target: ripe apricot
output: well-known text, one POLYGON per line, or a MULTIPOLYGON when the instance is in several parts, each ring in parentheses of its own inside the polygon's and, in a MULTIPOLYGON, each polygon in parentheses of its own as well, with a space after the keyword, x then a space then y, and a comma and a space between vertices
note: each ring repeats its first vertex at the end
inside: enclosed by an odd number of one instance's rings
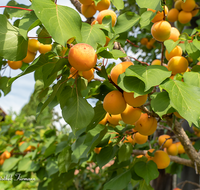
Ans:
POLYGON ((97 20, 99 24, 102 24, 102 21, 105 16, 109 16, 110 15, 112 19, 112 26, 114 26, 116 22, 117 18, 117 16, 115 12, 111 10, 103 10, 102 12, 101 10, 97 16, 97 20))
POLYGON ((93 3, 93 0, 80 0, 78 1, 82 4, 89 5, 93 3))
POLYGON ((96 12, 95 6, 93 2, 92 4, 88 5, 82 4, 81 7, 81 13, 87 18, 92 17, 96 12))
POLYGON ((174 112, 174 114, 177 118, 184 119, 178 112, 174 112))
POLYGON ((70 70, 70 76, 68 77, 71 77, 75 79, 76 78, 78 74, 78 70, 73 67, 71 67, 70 70))
POLYGON ((169 22, 165 21, 160 21, 155 23, 154 23, 151 28, 151 33, 154 38, 158 41, 162 42, 166 40, 170 37, 171 30, 171 26, 169 22))
POLYGON ((176 56, 181 56, 182 54, 182 48, 180 46, 176 46, 169 54, 167 50, 165 52, 165 56, 168 61, 173 57, 176 56))
POLYGON ((27 55, 26 56, 22 61, 25 63, 29 63, 33 61, 35 59, 36 53, 35 53, 28 51, 27 50, 27 55))
POLYGON ((142 38, 140 41, 140 42, 142 45, 146 45, 148 43, 148 39, 146 38, 142 38))
POLYGON ((22 61, 10 61, 8 60, 7 62, 9 67, 12 69, 16 70, 17 69, 21 68, 22 64, 22 61))
POLYGON ((107 36, 106 37, 106 42, 104 46, 104 47, 107 46, 111 39, 107 36))
POLYGON ((98 154, 99 154, 102 148, 100 147, 95 147, 94 150, 95 153, 98 154))
POLYGON ((93 68, 87 71, 79 71, 78 74, 88 80, 89 83, 94 77, 94 69, 93 68))
POLYGON ((4 161, 1 157, 0 160, 0 165, 3 165, 4 161))
POLYGON ((68 56, 68 59, 71 66, 80 71, 85 71, 89 70, 95 66, 97 61, 97 55, 93 47, 87 44, 83 43, 80 43, 75 45, 71 48, 70 48, 68 56))
MULTIPOLYGON (((191 10, 192 17, 196 16, 198 14, 199 10, 200 9, 196 9, 192 11, 191 10)), ((195 7, 196 8, 200 7, 196 4, 195 7)))
POLYGON ((145 157, 147 158, 147 162, 148 161, 153 159, 153 156, 151 156, 147 153, 150 152, 148 153, 153 153, 155 149, 150 149, 146 152, 145 157))
POLYGON ((105 96, 103 103, 103 107, 105 110, 106 111, 111 114, 115 115, 120 114, 124 111, 126 107, 126 103, 122 94, 122 93, 116 90, 114 90, 110 92, 105 96))
POLYGON ((96 10, 100 11, 108 9, 110 6, 110 0, 101 0, 95 7, 96 10))
POLYGON ((150 116, 146 113, 145 113, 141 114, 141 115, 138 121, 136 121, 135 126, 135 130, 137 130, 140 134, 145 135, 149 135, 153 134, 156 130, 157 126, 157 122, 156 118, 152 117, 154 116, 150 116))
POLYGON ((182 0, 177 0, 174 5, 175 8, 180 11, 182 8, 181 9, 182 0))
POLYGON ((127 124, 133 125, 140 117, 141 115, 141 109, 139 108, 133 108, 132 106, 128 105, 127 105, 126 109, 121 113, 121 117, 123 121, 127 124))
POLYGON ((191 12, 181 11, 180 13, 179 11, 178 17, 178 21, 183 24, 187 24, 186 23, 190 22, 190 21, 192 18, 192 13, 191 12))
POLYGON ((146 47, 148 49, 152 49, 153 47, 153 45, 149 42, 147 42, 146 47))
POLYGON ((136 107, 138 107, 142 105, 146 102, 148 96, 147 94, 145 95, 139 96, 135 98, 134 97, 134 93, 129 93, 124 91, 123 93, 125 101, 131 106, 136 107))
POLYGON ((99 122, 99 124, 106 125, 106 124, 108 120, 108 114, 109 116, 108 112, 103 119, 99 122))
POLYGON ((177 28, 173 27, 171 27, 171 31, 170 36, 168 39, 168 40, 171 39, 175 42, 179 39, 180 33, 177 28))
POLYGON ((156 40, 153 38, 152 39, 151 38, 149 42, 152 46, 154 44, 156 40))
POLYGON ((173 9, 170 9, 167 16, 167 20, 170 22, 174 22, 178 20, 178 18, 179 10, 175 8, 171 8, 173 9))
POLYGON ((39 51, 40 42, 36 39, 29 39, 28 42, 28 49, 29 51, 35 53, 38 49, 39 51))
POLYGON ((135 141, 132 135, 127 135, 125 141, 124 139, 123 143, 128 143, 128 142, 132 144, 133 146, 135 143, 135 141))
POLYGON ((140 134, 139 132, 138 132, 134 134, 134 137, 135 143, 139 144, 143 144, 147 142, 148 138, 148 136, 140 134))
POLYGON ((182 144, 180 143, 182 142, 176 142, 176 144, 178 148, 178 154, 182 154, 185 153, 185 150, 182 144))
POLYGON ((158 142, 161 147, 161 144, 163 148, 168 148, 173 142, 173 140, 168 138, 170 138, 170 136, 168 135, 160 135, 158 139, 158 142))
MULTIPOLYGON (((164 19, 164 14, 165 11, 165 17, 168 13, 168 7, 166 5, 163 7, 164 11, 163 13, 163 11, 159 12, 161 11, 158 11, 155 16, 155 17, 150 21, 154 23, 156 22, 161 21, 164 19)), ((157 11, 152 9, 147 9, 147 11, 152 11, 154 13, 157 11)))
POLYGON ((113 115, 109 116, 111 115, 107 114, 107 119, 110 124, 114 125, 118 125, 120 120, 122 120, 121 115, 122 114, 113 115))
POLYGON ((52 44, 43 44, 41 43, 39 48, 39 52, 42 54, 43 53, 44 54, 51 51, 52 47, 52 44))
POLYGON ((176 144, 175 143, 171 144, 167 149, 167 153, 170 155, 175 156, 178 154, 178 148, 176 144))
POLYGON ((126 61, 127 62, 122 62, 114 66, 111 71, 111 75, 110 73, 112 81, 117 85, 117 81, 120 74, 124 73, 129 66, 134 65, 132 62, 126 61))
POLYGON ((188 62, 186 58, 182 56, 175 56, 171 58, 168 62, 168 70, 173 72, 171 73, 174 75, 178 73, 181 73, 186 71, 188 67, 188 62))
POLYGON ((188 12, 192 11, 195 7, 196 5, 195 0, 186 0, 184 3, 182 0, 181 6, 182 10, 188 12))
POLYGON ((152 61, 151 65, 161 65, 161 61, 157 59, 156 59, 152 61))
POLYGON ((17 130, 15 133, 15 135, 23 135, 25 133, 22 131, 17 130))
POLYGON ((4 160, 9 159, 11 157, 11 153, 6 150, 6 151, 2 153, 1 158, 4 160))
POLYGON ((165 151, 159 150, 157 150, 154 155, 153 159, 152 159, 156 164, 158 169, 164 169, 169 166, 170 162, 170 159, 168 155, 165 151))

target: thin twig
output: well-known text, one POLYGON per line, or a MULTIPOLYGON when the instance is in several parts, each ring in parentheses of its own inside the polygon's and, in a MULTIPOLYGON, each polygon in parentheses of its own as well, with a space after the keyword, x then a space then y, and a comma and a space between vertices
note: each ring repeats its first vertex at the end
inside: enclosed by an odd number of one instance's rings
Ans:
POLYGON ((131 44, 131 45, 135 47, 139 47, 139 46, 134 44, 134 43, 127 39, 126 41, 131 44))
POLYGON ((133 57, 129 56, 131 58, 135 60, 144 65, 150 66, 149 65, 149 64, 145 62, 143 62, 133 57))
POLYGON ((34 11, 32 9, 22 8, 22 7, 8 6, 0 6, 0 8, 9 8, 18 9, 30 11, 34 11))

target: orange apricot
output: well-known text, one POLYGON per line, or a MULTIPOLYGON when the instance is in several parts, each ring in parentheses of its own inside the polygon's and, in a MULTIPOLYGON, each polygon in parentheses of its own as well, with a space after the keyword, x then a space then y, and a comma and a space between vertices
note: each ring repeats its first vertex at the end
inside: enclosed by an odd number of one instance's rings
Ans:
POLYGON ((93 0, 80 0, 78 1, 82 4, 89 5, 93 3, 93 0))
POLYGON ((43 44, 41 43, 39 48, 39 52, 42 54, 44 54, 51 51, 52 49, 52 44, 43 44))
POLYGON ((104 46, 104 47, 107 46, 111 39, 107 36, 106 37, 106 42, 104 46))
POLYGON ((97 55, 93 47, 87 44, 83 43, 79 43, 70 48, 68 56, 68 59, 71 66, 80 71, 85 71, 89 70, 95 66, 97 61, 97 55))
POLYGON ((4 160, 9 159, 11 157, 11 153, 6 150, 6 151, 2 153, 1 158, 4 160))
POLYGON ((102 12, 101 10, 97 16, 97 20, 99 24, 102 24, 102 21, 105 16, 111 16, 112 20, 112 26, 114 26, 116 22, 117 18, 117 16, 115 12, 111 10, 103 10, 102 12))
POLYGON ((153 159, 152 159, 156 164, 158 169, 164 169, 169 166, 170 162, 170 160, 169 156, 166 152, 161 150, 157 150, 154 155, 153 159))
POLYGON ((76 78, 78 74, 78 70, 73 67, 71 67, 70 70, 70 76, 68 77, 71 77, 75 79, 76 78))
POLYGON ((182 142, 176 142, 176 144, 178 148, 178 154, 182 154, 185 153, 185 150, 182 144, 180 143, 182 142))
POLYGON ((122 120, 121 115, 122 114, 113 115, 109 116, 111 115, 107 114, 107 119, 110 124, 114 125, 118 125, 120 120, 122 120))
POLYGON ((124 73, 129 66, 134 65, 132 62, 128 61, 124 62, 122 62, 114 66, 111 71, 111 75, 110 73, 112 81, 117 85, 118 84, 117 81, 120 74, 124 73))
POLYGON ((91 26, 95 25, 97 22, 96 18, 95 20, 92 21, 91 26))
POLYGON ((148 96, 147 94, 145 95, 139 96, 135 98, 134 97, 134 93, 129 93, 124 91, 123 93, 125 101, 131 106, 136 107, 138 107, 142 105, 146 102, 148 96))
POLYGON ((177 118, 184 119, 178 112, 174 112, 174 114, 177 118))
POLYGON ((175 56, 171 58, 168 62, 168 70, 173 72, 171 73, 174 75, 178 73, 181 73, 186 71, 188 67, 188 62, 186 58, 182 56, 175 56))
POLYGON ((177 28, 173 27, 171 27, 171 31, 170 36, 168 39, 168 40, 171 39, 175 42, 179 39, 180 33, 177 28))
POLYGON ((110 6, 110 0, 101 0, 95 7, 96 10, 100 11, 108 9, 110 6))
POLYGON ((142 38, 140 41, 140 42, 142 45, 146 45, 148 43, 148 39, 146 38, 142 38))
POLYGON ((35 53, 28 51, 27 50, 27 55, 26 56, 22 61, 25 63, 29 63, 33 61, 35 59, 36 53, 35 53))
POLYGON ((148 49, 152 49, 153 47, 153 45, 149 42, 147 42, 146 47, 148 49))
POLYGON ((0 158, 0 165, 3 165, 4 161, 4 159, 0 158))
POLYGON ((105 117, 99 122, 99 124, 106 125, 106 124, 108 120, 108 115, 110 114, 106 113, 105 117))
POLYGON ((105 96, 103 103, 103 107, 105 110, 106 111, 111 114, 115 115, 120 114, 124 111, 126 107, 126 103, 122 94, 122 93, 116 90, 114 90, 110 92, 105 96))
POLYGON ((14 70, 21 68, 22 64, 22 61, 10 61, 8 60, 7 62, 9 67, 14 70))
POLYGON ((133 146, 135 143, 135 141, 132 135, 127 135, 125 141, 124 139, 123 143, 128 143, 128 142, 132 144, 133 146))
MULTIPOLYGON (((196 16, 198 14, 199 10, 200 9, 193 9, 195 10, 191 11, 192 17, 196 16)), ((200 7, 196 4, 195 7, 196 8, 200 7)))
POLYGON ((99 154, 102 148, 100 147, 95 147, 94 150, 95 153, 98 154, 99 154))
POLYGON ((147 158, 147 162, 148 161, 153 159, 153 156, 151 156, 147 153, 150 152, 148 153, 153 153, 155 149, 150 149, 146 152, 145 157, 147 158))
POLYGON ((152 61, 151 65, 161 65, 161 61, 157 59, 156 59, 152 61))
POLYGON ((147 142, 148 138, 148 136, 147 135, 143 135, 138 132, 134 134, 134 137, 135 143, 139 144, 143 144, 147 142))
POLYGON ((141 109, 139 108, 133 108, 132 106, 128 105, 127 105, 126 109, 121 113, 121 117, 123 121, 127 124, 133 125, 140 117, 141 115, 141 109))
POLYGON ((29 51, 34 53, 39 50, 40 44, 40 42, 36 39, 29 39, 28 42, 28 49, 29 51))
POLYGON ((181 56, 182 54, 182 48, 180 46, 176 46, 169 54, 167 50, 165 52, 165 56, 168 61, 173 57, 176 56, 181 56))
POLYGON ((174 22, 178 20, 178 18, 179 10, 175 8, 171 8, 173 9, 170 9, 167 16, 167 20, 170 22, 174 22))
POLYGON ((177 0, 174 5, 175 8, 180 11, 182 8, 181 9, 182 0, 177 0))
POLYGON ((171 30, 171 26, 169 22, 165 21, 160 21, 155 23, 154 23, 151 28, 151 33, 154 38, 158 41, 162 42, 166 40, 170 37, 171 30))
POLYGON ((181 6, 182 10, 188 12, 192 11, 195 7, 196 5, 195 0, 186 0, 184 3, 182 0, 181 6))
MULTIPOLYGON (((156 23, 154 22, 162 21, 164 18, 164 13, 165 11, 165 17, 168 13, 168 7, 165 5, 163 9, 164 9, 164 12, 162 11, 160 12, 159 10, 154 17, 151 21, 151 22, 156 23)), ((154 13, 157 11, 152 9, 147 9, 147 11, 152 11, 154 13)))
POLYGON ((138 121, 135 122, 135 130, 137 130, 140 134, 145 135, 150 135, 154 133, 156 131, 157 127, 157 121, 155 117, 151 116, 150 117, 147 113, 143 113, 143 115, 142 113, 138 121))
POLYGON ((192 13, 191 12, 181 11, 180 13, 179 11, 178 17, 178 21, 183 24, 185 24, 191 21, 192 17, 192 13))
POLYGON ((87 18, 92 17, 96 12, 95 6, 93 2, 92 4, 88 5, 82 4, 81 7, 81 13, 87 18))
POLYGON ((153 38, 152 39, 151 38, 149 42, 152 46, 154 44, 156 40, 153 38))
POLYGON ((178 154, 178 148, 176 144, 175 143, 171 144, 167 149, 167 153, 170 155, 175 156, 178 154))
POLYGON ((88 80, 89 83, 94 77, 94 69, 93 68, 87 71, 79 71, 78 74, 88 80))
POLYGON ((15 133, 15 135, 23 135, 25 133, 22 131, 17 130, 15 133))
POLYGON ((170 136, 168 135, 160 135, 158 139, 158 143, 161 147, 161 144, 163 148, 168 148, 173 142, 173 140, 168 138, 170 138, 170 136))

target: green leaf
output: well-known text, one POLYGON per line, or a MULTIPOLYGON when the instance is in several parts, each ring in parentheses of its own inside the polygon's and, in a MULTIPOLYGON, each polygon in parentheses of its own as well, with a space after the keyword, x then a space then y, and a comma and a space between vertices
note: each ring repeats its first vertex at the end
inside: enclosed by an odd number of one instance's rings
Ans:
POLYGON ((161 2, 160 0, 148 1, 150 0, 141 0, 143 1, 140 0, 136 0, 136 2, 140 8, 150 8, 155 10, 162 11, 161 2))
POLYGON ((66 44, 67 40, 73 37, 74 37, 79 41, 81 41, 81 26, 82 22, 80 16, 77 11, 69 7, 65 6, 58 5, 51 1, 47 0, 34 0, 32 3, 33 8, 37 16, 43 24, 47 30, 54 40, 64 46, 66 44))
POLYGON ((123 14, 122 14, 117 18, 117 22, 115 26, 114 27, 115 33, 117 34, 122 33, 128 30, 132 27, 136 25, 139 21, 140 20, 140 16, 132 12, 127 12, 123 14))
POLYGON ((194 38, 193 43, 196 48, 200 50, 200 40, 199 42, 196 38, 195 40, 194 38))
POLYGON ((56 147, 56 145, 55 144, 51 144, 48 148, 47 147, 44 153, 44 156, 47 157, 55 153, 56 147))
POLYGON ((2 166, 2 170, 5 171, 9 171, 10 170, 17 165, 17 164, 21 159, 21 157, 17 158, 11 157, 10 158, 5 160, 3 165, 2 166))
POLYGON ((46 166, 46 170, 49 177, 51 177, 51 176, 59 171, 58 168, 57 161, 56 163, 56 158, 52 158, 48 159, 46 166))
POLYGON ((181 40, 177 40, 175 43, 173 40, 169 39, 170 40, 166 40, 165 39, 164 44, 166 48, 169 53, 178 45, 181 40))
POLYGON ((28 31, 29 31, 40 24, 41 24, 41 23, 33 11, 26 13, 22 19, 20 20, 19 27, 19 33, 26 39, 27 39, 27 35, 28 31))
POLYGON ((197 86, 195 87, 200 87, 200 73, 196 72, 185 72, 183 76, 184 82, 188 84, 188 85, 197 86))
POLYGON ((199 59, 200 51, 195 45, 196 44, 197 46, 196 39, 195 42, 190 43, 187 41, 185 41, 185 45, 186 51, 190 57, 194 60, 196 60, 198 57, 199 59))
POLYGON ((66 104, 65 105, 62 109, 62 114, 64 119, 71 127, 74 134, 79 130, 85 128, 90 123, 94 116, 94 111, 91 105, 83 98, 79 95, 78 94, 74 94, 72 89, 72 91, 67 93, 71 94, 71 97, 66 100, 66 104))
POLYGON ((113 146, 115 147, 110 146, 102 148, 100 152, 97 156, 96 159, 97 159, 97 163, 99 167, 102 167, 106 164, 113 158, 114 158, 118 150, 119 149, 117 145, 113 146))
POLYGON ((98 55, 102 56, 104 58, 110 58, 117 59, 121 57, 126 57, 127 55, 121 51, 119 50, 113 50, 109 51, 105 50, 98 53, 98 55))
POLYGON ((119 148, 118 155, 119 163, 123 162, 124 161, 129 160, 132 152, 133 148, 132 144, 128 143, 126 143, 122 144, 123 145, 119 148))
POLYGON ((154 112, 157 113, 162 119, 162 116, 168 113, 173 113, 171 112, 175 111, 170 104, 170 101, 168 93, 165 91, 161 92, 158 92, 151 95, 151 100, 152 98, 151 105, 151 106, 154 112))
POLYGON ((137 190, 153 190, 155 189, 151 187, 149 183, 148 186, 145 182, 145 180, 140 180, 139 183, 139 189, 137 190))
POLYGON ((141 16, 140 22, 141 28, 143 28, 147 26, 151 23, 151 21, 155 15, 156 14, 151 11, 145 11, 141 16))
POLYGON ((28 169, 27 168, 27 172, 35 172, 39 170, 40 166, 40 164, 34 161, 32 161, 28 169))
POLYGON ((137 175, 141 177, 145 180, 146 184, 149 185, 150 181, 157 178, 159 175, 158 168, 157 170, 157 165, 152 161, 146 162, 148 163, 141 161, 137 162, 134 166, 134 169, 137 175))
POLYGON ((38 40, 40 43, 47 44, 51 44, 52 42, 51 36, 50 35, 46 29, 47 28, 41 27, 40 28, 37 32, 38 34, 38 40))
POLYGON ((123 0, 111 0, 112 4, 118 9, 116 10, 124 9, 124 4, 123 0))
POLYGON ((10 92, 11 88, 11 87, 7 85, 10 78, 9 78, 5 76, 1 77, 0 78, 0 90, 2 90, 4 94, 4 96, 8 94, 10 92))
POLYGON ((200 104, 200 88, 198 87, 189 85, 181 81, 173 80, 170 79, 160 86, 168 92, 170 98, 171 104, 178 112, 182 117, 186 119, 189 122, 190 126, 192 121, 197 127, 199 122, 200 116, 200 108, 199 110, 200 104))
POLYGON ((105 35, 102 30, 97 27, 93 26, 91 26, 91 25, 87 23, 83 23, 82 26, 81 31, 82 37, 82 41, 80 42, 85 43, 86 43, 90 45, 95 49, 96 49, 99 43, 101 45, 104 46, 106 42, 106 38, 105 35))
POLYGON ((131 174, 130 170, 128 170, 113 178, 105 184, 103 189, 106 190, 121 190, 127 187, 127 186, 131 180, 131 174))
POLYGON ((28 44, 26 40, 20 35, 19 34, 19 29, 16 27, 11 25, 9 21, 7 19, 5 15, 1 15, 0 13, 0 21, 1 19, 0 26, 0 56, 1 56, 6 59, 14 61, 22 60, 26 55, 27 46, 28 44))
POLYGON ((25 171, 29 169, 31 165, 32 161, 30 158, 23 158, 19 161, 18 166, 18 172, 23 171, 25 171))

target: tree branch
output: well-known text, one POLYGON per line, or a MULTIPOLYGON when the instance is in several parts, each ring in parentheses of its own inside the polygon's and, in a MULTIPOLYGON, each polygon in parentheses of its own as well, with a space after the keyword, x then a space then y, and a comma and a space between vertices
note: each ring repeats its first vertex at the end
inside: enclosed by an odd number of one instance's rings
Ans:
MULTIPOLYGON (((116 49, 122 51, 124 53, 126 53, 122 47, 121 46, 119 42, 115 42, 114 45, 113 49, 116 49)), ((127 61, 131 61, 128 56, 124 57, 119 59, 123 62, 127 61)))

